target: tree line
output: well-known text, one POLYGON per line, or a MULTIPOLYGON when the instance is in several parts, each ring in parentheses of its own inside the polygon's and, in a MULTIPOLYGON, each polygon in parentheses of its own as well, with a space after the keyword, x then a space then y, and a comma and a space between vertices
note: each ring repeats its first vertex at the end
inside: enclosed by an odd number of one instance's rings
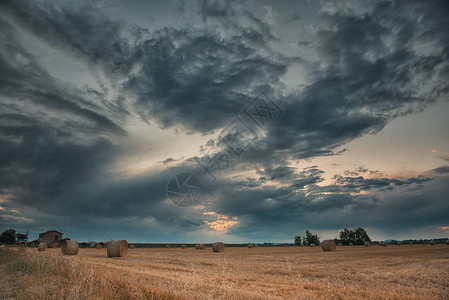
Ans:
POLYGON ((8 229, 1 233, 0 238, 0 244, 8 244, 8 245, 17 243, 16 242, 16 241, 23 242, 28 240, 28 234, 16 233, 17 232, 13 229, 8 229))
MULTIPOLYGON (((371 242, 371 239, 365 229, 361 227, 359 227, 354 230, 350 230, 345 227, 341 232, 340 230, 339 239, 334 239, 337 243, 341 243, 343 245, 347 245, 351 244, 356 245, 363 245, 367 242, 371 242)), ((307 229, 304 236, 296 235, 294 239, 294 244, 299 246, 303 245, 308 246, 312 244, 320 245, 320 239, 318 235, 314 234, 307 229)))

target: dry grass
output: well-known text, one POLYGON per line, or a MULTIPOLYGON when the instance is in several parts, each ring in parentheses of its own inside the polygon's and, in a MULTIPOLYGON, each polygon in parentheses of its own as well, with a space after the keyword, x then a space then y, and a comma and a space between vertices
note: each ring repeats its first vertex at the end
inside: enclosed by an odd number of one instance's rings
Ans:
MULTIPOLYGON (((57 249, 49 249, 39 253, 36 249, 14 250, 14 254, 0 255, 1 274, 14 274, 13 282, 4 285, 25 287, 24 296, 19 295, 15 298, 45 298, 49 299, 64 298, 98 298, 171 299, 172 295, 182 298, 199 299, 361 299, 446 299, 449 292, 449 247, 445 245, 408 245, 401 247, 367 247, 362 246, 340 247, 334 252, 323 252, 320 247, 287 247, 229 248, 223 253, 213 253, 212 249, 199 252, 193 248, 151 249, 136 249, 124 258, 107 258, 105 249, 81 249, 76 257, 63 257, 57 249)), ((20 289, 14 288, 8 293, 19 293, 20 289)))
POLYGON ((162 291, 158 291, 149 287, 124 280, 122 276, 115 274, 120 270, 108 269, 97 269, 93 263, 84 263, 77 257, 70 257, 62 256, 59 249, 50 249, 53 251, 39 252, 35 249, 0 247, 0 299, 184 299, 180 297, 162 291))

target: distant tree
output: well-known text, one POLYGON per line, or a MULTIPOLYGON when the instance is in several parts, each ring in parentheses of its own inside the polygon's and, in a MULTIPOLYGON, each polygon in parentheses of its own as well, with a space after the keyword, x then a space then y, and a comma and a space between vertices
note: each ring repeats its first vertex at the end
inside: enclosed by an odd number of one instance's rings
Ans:
POLYGON ((14 244, 16 240, 15 234, 15 230, 13 229, 9 229, 5 231, 0 235, 0 243, 3 244, 14 244))
POLYGON ((306 234, 305 236, 307 244, 309 245, 313 243, 316 245, 320 245, 319 237, 315 234, 313 234, 308 230, 306 230, 305 234, 306 234))
POLYGON ((366 231, 364 228, 359 227, 355 229, 354 234, 354 244, 357 245, 362 245, 366 243, 364 242, 371 242, 371 240, 366 231))
POLYGON ((371 240, 368 235, 365 229, 358 227, 358 228, 353 231, 354 230, 349 230, 345 228, 341 231, 340 232, 340 238, 343 245, 350 245, 348 244, 352 243, 355 245, 362 245, 366 242, 371 242, 371 240))
POLYGON ((299 235, 295 236, 294 240, 294 244, 298 246, 300 246, 302 241, 301 236, 297 236, 299 235))
POLYGON ((17 241, 19 241, 24 242, 28 240, 28 238, 26 234, 17 233, 16 235, 17 239, 17 241))
POLYGON ((346 228, 345 228, 341 231, 340 232, 340 239, 343 245, 348 245, 348 244, 353 242, 350 237, 350 230, 349 230, 346 228))

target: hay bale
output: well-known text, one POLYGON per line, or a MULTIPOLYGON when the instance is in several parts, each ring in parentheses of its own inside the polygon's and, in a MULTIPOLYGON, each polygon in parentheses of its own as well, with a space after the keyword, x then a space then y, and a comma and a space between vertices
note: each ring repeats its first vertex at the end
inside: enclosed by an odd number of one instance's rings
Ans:
POLYGON ((343 246, 343 244, 341 243, 339 243, 338 246, 343 246))
POLYGON ((372 244, 369 242, 365 242, 365 247, 370 247, 372 244))
POLYGON ((388 245, 388 242, 382 242, 382 246, 385 247, 389 246, 388 245))
POLYGON ((249 244, 248 247, 250 248, 254 248, 256 246, 253 244, 249 244))
POLYGON ((336 244, 334 240, 330 239, 328 240, 326 240, 322 241, 321 246, 323 251, 336 251, 336 244))
POLYGON ((79 246, 78 241, 72 240, 66 240, 63 242, 62 249, 62 254, 65 255, 76 255, 78 254, 79 246))
POLYGON ((430 243, 430 245, 435 245, 435 241, 433 240, 431 240, 430 243))
POLYGON ((171 245, 167 244, 166 247, 168 249, 172 248, 171 247, 171 245))
POLYGON ((112 240, 108 243, 107 250, 107 256, 110 257, 123 257, 127 255, 128 249, 128 244, 126 240, 112 240))
POLYGON ((313 242, 312 244, 311 242, 310 247, 315 247, 316 246, 313 242))
POLYGON ((354 246, 354 244, 353 243, 349 243, 349 246, 354 246))
POLYGON ((196 250, 199 250, 199 246, 201 245, 197 244, 195 247, 196 250))
POLYGON ((38 251, 45 251, 47 247, 47 244, 45 243, 39 243, 38 247, 38 251))
POLYGON ((129 249, 130 248, 131 249, 135 249, 135 245, 130 245, 129 249))
POLYGON ((259 247, 258 243, 257 245, 256 243, 255 247, 259 247))
POLYGON ((223 242, 214 242, 212 246, 213 252, 223 252, 225 250, 225 246, 223 242))
POLYGON ((103 245, 99 244, 95 247, 98 249, 102 249, 103 247, 103 245))
POLYGON ((187 247, 184 243, 181 247, 182 249, 186 249, 187 247))
POLYGON ((199 244, 198 246, 198 250, 203 250, 207 249, 207 245, 205 244, 199 244))

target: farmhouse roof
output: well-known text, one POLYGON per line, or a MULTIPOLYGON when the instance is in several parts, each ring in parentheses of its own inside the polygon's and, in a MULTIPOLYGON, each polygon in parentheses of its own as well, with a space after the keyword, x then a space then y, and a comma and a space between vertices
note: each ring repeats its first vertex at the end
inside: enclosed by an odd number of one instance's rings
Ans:
POLYGON ((42 233, 39 233, 39 235, 42 235, 48 233, 54 232, 62 234, 64 234, 56 230, 50 230, 42 233))

